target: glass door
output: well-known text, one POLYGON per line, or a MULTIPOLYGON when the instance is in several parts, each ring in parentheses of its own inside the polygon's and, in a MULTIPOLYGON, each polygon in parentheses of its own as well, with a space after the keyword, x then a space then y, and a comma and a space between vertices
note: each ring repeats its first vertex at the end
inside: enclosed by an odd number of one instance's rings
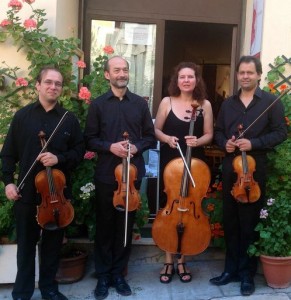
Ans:
POLYGON ((151 24, 135 23, 115 21, 95 20, 91 20, 91 44, 90 57, 92 62, 101 54, 103 54, 103 48, 110 45, 114 50, 114 55, 119 55, 124 57, 129 62, 130 68, 130 78, 128 87, 130 91, 144 97, 148 102, 151 113, 152 113, 153 99, 154 74, 156 43, 156 24, 151 24))

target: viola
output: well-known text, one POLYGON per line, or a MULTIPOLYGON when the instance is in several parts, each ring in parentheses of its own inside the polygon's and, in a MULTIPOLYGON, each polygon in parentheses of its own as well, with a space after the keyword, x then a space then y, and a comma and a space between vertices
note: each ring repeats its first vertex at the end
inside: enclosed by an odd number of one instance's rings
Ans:
MULTIPOLYGON (((113 204, 116 209, 120 211, 125 211, 128 204, 128 211, 133 211, 139 208, 141 203, 140 194, 136 189, 134 183, 137 179, 137 167, 130 163, 130 151, 129 149, 127 158, 122 158, 122 163, 116 166, 115 171, 115 178, 118 183, 118 187, 116 191, 114 191, 113 204)), ((129 134, 126 132, 124 132, 123 137, 125 141, 129 142, 129 134)))
MULTIPOLYGON (((246 151, 241 151, 241 155, 236 156, 233 161, 233 166, 234 170, 237 175, 237 179, 233 186, 231 193, 235 199, 239 202, 244 203, 252 203, 258 201, 261 195, 261 191, 258 183, 254 180, 253 175, 256 169, 256 164, 255 159, 251 156, 246 154, 246 151)), ((238 126, 238 130, 241 137, 243 127, 241 124, 238 126)))
MULTIPOLYGON (((158 212, 152 227, 152 237, 160 249, 175 254, 179 257, 182 255, 192 255, 199 254, 207 248, 210 242, 211 234, 209 219, 203 211, 201 203, 207 192, 210 182, 211 175, 209 168, 206 163, 199 159, 193 158, 191 154, 192 148, 187 146, 185 158, 186 165, 181 157, 172 160, 166 165, 163 176, 165 188, 164 190, 167 195, 167 202, 164 208, 158 212), (189 172, 189 170, 195 185, 191 184, 189 172)), ((194 135, 194 126, 196 119, 196 111, 199 105, 197 103, 192 106, 192 113, 189 130, 189 135, 194 135)))
MULTIPOLYGON (((52 169, 51 167, 47 167, 38 173, 35 178, 35 183, 37 192, 41 194, 42 202, 37 208, 37 214, 36 218, 39 225, 43 228, 49 230, 54 230, 66 227, 71 223, 74 217, 74 209, 70 201, 65 198, 63 192, 66 185, 66 181, 65 176, 61 171, 57 169, 52 169)), ((43 149, 46 145, 45 138, 45 134, 42 130, 39 134, 39 136, 43 149)))

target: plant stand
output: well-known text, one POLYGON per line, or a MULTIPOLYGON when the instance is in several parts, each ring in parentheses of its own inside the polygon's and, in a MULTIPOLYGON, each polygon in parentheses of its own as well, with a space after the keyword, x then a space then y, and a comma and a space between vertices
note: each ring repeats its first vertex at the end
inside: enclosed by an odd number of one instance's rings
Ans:
POLYGON ((268 285, 269 286, 273 288, 286 288, 290 286, 291 282, 291 257, 275 257, 262 255, 261 254, 260 259, 262 263, 263 272, 268 285))

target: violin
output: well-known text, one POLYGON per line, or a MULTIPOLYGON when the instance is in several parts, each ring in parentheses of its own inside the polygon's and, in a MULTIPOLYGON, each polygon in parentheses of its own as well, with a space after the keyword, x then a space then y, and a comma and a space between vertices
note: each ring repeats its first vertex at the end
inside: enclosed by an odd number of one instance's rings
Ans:
MULTIPOLYGON (((211 235, 209 220, 208 216, 202 211, 201 201, 206 195, 210 182, 211 175, 208 165, 200 159, 192 158, 192 148, 187 146, 185 158, 177 158, 170 161, 165 167, 163 176, 165 188, 164 190, 167 196, 167 202, 165 208, 159 211, 154 221, 152 228, 152 235, 153 239, 160 249, 175 254, 179 257, 182 255, 194 255, 200 253, 206 249, 210 243, 211 235)), ((192 113, 189 130, 189 135, 194 135, 194 126, 196 119, 196 111, 199 105, 196 103, 192 105, 192 113)))
MULTIPOLYGON (((137 167, 130 163, 130 149, 129 149, 127 158, 122 158, 122 163, 116 166, 115 171, 115 178, 118 183, 118 187, 116 191, 114 191, 113 204, 116 209, 120 211, 125 211, 128 205, 128 211, 133 211, 139 208, 141 203, 139 192, 135 188, 134 183, 137 179, 137 167)), ((129 134, 126 132, 124 132, 123 137, 125 141, 129 142, 129 134)), ((130 148, 130 144, 128 143, 128 144, 130 148)))
MULTIPOLYGON (((53 169, 50 167, 46 167, 46 169, 41 171, 36 175, 35 179, 35 183, 37 192, 41 194, 42 202, 37 208, 37 214, 36 218, 39 225, 43 228, 49 230, 54 230, 66 227, 71 223, 74 217, 74 209, 72 205, 69 200, 64 197, 63 191, 66 185, 66 181, 65 176, 61 171, 57 169, 53 169)), ((42 130, 39 134, 39 136, 43 149, 46 145, 45 138, 45 134, 42 130)))
MULTIPOLYGON (((236 174, 237 172, 237 181, 235 182, 231 191, 232 196, 239 202, 244 203, 251 203, 255 202, 259 199, 261 195, 261 191, 258 183, 254 180, 253 175, 256 169, 256 163, 254 158, 250 155, 246 155, 246 151, 241 151, 241 155, 235 157, 233 161, 233 167, 236 174)), ((243 127, 241 124, 238 126, 238 130, 241 137, 243 127)))

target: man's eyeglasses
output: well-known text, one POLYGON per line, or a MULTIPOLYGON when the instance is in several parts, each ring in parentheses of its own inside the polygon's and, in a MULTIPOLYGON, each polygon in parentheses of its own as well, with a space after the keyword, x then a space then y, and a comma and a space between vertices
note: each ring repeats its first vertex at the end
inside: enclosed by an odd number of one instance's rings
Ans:
POLYGON ((49 80, 46 80, 42 82, 44 83, 44 84, 48 86, 56 85, 55 86, 55 87, 60 88, 62 88, 62 82, 49 80))

